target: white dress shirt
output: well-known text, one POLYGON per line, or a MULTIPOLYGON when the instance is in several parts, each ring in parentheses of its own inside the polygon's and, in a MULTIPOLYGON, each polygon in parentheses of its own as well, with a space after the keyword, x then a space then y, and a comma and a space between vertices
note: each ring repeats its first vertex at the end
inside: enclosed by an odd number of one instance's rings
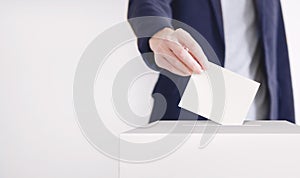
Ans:
POLYGON ((226 68, 243 76, 253 80, 258 81, 261 85, 252 105, 251 106, 246 119, 250 120, 261 119, 267 119, 269 110, 269 99, 264 68, 264 63, 263 56, 262 45, 260 41, 260 34, 257 26, 258 26, 256 15, 255 6, 253 0, 221 0, 223 18, 225 41, 225 68, 226 68))

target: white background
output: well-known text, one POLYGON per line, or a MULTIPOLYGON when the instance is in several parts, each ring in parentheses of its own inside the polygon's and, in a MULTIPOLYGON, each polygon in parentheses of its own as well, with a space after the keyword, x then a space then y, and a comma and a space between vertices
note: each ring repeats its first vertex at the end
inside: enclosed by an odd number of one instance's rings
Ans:
MULTIPOLYGON (((0 178, 54 178, 64 178, 69 177, 76 178, 117 177, 118 167, 117 162, 104 156, 94 149, 86 140, 78 127, 74 113, 72 97, 72 86, 76 67, 82 53, 89 43, 100 33, 111 26, 126 19, 127 5, 127 0, 53 0, 49 1, 27 0, 0 0, 0 79, 1 83, 0 92, 0 178)), ((157 76, 154 74, 138 81, 136 86, 133 86, 129 99, 134 111, 141 115, 149 114, 151 103, 150 94, 157 76)), ((299 39, 298 30, 291 30, 293 35, 298 36, 289 39, 293 54, 292 65, 293 78, 295 86, 294 90, 300 90, 300 76, 300 62, 297 47, 299 39)), ((110 58, 127 60, 138 55, 135 44, 131 43, 125 46, 118 55, 113 56, 110 58)), ((129 129, 125 124, 118 122, 115 115, 107 113, 108 127, 116 133, 129 129)), ((288 22, 296 22, 299 16, 293 15, 298 11, 297 0, 290 1, 295 3, 290 7, 294 11, 288 11, 295 19, 288 22)), ((299 92, 295 96, 299 115, 299 92)), ((96 98, 96 102, 100 103, 102 99, 96 98)))

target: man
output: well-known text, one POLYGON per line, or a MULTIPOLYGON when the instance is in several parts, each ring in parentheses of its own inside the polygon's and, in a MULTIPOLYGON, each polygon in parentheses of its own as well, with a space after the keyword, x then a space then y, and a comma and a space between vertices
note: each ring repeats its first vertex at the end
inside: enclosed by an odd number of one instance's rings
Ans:
MULTIPOLYGON (((220 61, 222 66, 251 79, 258 81, 262 84, 248 114, 247 119, 258 119, 287 120, 291 122, 295 122, 294 113, 293 96, 287 46, 281 8, 280 0, 172 0, 129 0, 128 18, 142 17, 147 16, 167 17, 180 21, 189 25, 195 29, 207 40, 214 50, 220 61)), ((153 69, 162 71, 153 92, 153 96, 155 101, 150 121, 154 121, 158 119, 170 120, 179 119, 179 113, 184 113, 184 119, 195 118, 194 114, 188 112, 178 107, 183 88, 184 89, 188 80, 188 76, 194 73, 200 73, 208 67, 207 58, 201 48, 189 33, 183 29, 177 29, 173 27, 171 22, 160 20, 155 21, 144 22, 146 27, 142 29, 141 25, 131 24, 136 33, 147 28, 153 36, 150 38, 142 38, 138 40, 139 49, 141 53, 153 52, 154 56, 144 57, 145 62, 153 69), (163 116, 161 116, 161 104, 163 100, 157 96, 163 96, 167 103, 163 116)), ((198 119, 205 119, 199 115, 198 119)))

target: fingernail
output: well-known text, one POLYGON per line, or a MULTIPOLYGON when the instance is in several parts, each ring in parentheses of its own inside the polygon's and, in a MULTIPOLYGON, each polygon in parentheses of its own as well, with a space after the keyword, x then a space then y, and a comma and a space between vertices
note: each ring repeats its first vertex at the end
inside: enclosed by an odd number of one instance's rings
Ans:
POLYGON ((202 67, 199 66, 197 69, 199 73, 202 73, 203 71, 202 67))
POLYGON ((196 73, 197 74, 201 74, 202 72, 202 70, 197 68, 196 73))

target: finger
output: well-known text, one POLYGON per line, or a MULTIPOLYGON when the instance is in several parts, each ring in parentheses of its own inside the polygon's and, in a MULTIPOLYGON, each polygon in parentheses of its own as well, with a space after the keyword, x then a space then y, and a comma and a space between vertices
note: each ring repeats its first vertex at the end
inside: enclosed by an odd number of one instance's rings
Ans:
POLYGON ((172 72, 180 75, 186 76, 191 75, 189 71, 185 71, 181 69, 174 65, 174 63, 168 62, 171 60, 166 58, 171 58, 167 56, 164 54, 165 55, 160 54, 156 54, 155 57, 156 62, 158 65, 159 66, 172 72))
POLYGON ((190 75, 179 70, 174 66, 170 63, 169 64, 168 60, 164 58, 164 57, 160 55, 156 55, 156 64, 160 67, 165 69, 175 74, 182 76, 187 76, 190 75))
POLYGON ((194 59, 196 59, 204 70, 208 68, 209 64, 209 62, 203 50, 200 46, 196 41, 189 33, 182 29, 177 29, 174 34, 177 38, 178 42, 182 45, 188 48, 189 49, 189 53, 193 56, 194 59))
POLYGON ((167 41, 166 43, 170 49, 181 62, 185 64, 188 68, 196 73, 201 73, 202 68, 201 67, 193 57, 179 44, 171 41, 167 41))
POLYGON ((163 50, 164 52, 164 54, 161 54, 169 63, 177 69, 184 73, 188 75, 190 75, 194 72, 183 63, 182 62, 182 61, 177 58, 177 56, 169 49, 167 48, 163 50))

